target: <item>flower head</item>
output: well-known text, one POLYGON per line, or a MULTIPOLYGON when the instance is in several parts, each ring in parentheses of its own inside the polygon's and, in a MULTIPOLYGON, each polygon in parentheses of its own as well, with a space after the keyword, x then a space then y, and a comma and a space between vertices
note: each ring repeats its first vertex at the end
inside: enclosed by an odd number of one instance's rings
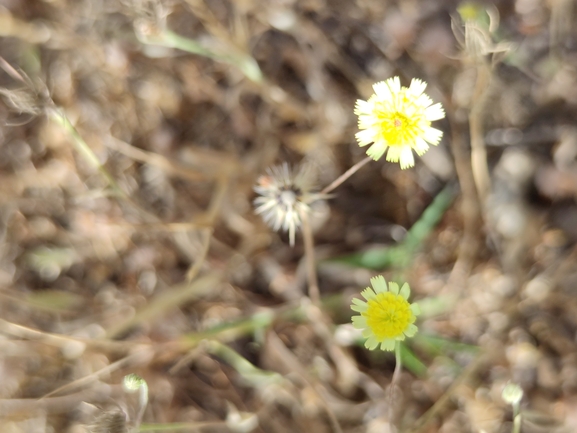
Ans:
POLYGON ((375 92, 367 101, 357 100, 354 113, 359 116, 358 127, 362 130, 355 135, 361 147, 374 143, 367 149, 367 153, 373 160, 379 160, 387 151, 386 160, 392 162, 399 162, 402 169, 414 166, 413 148, 420 157, 429 149, 429 144, 438 145, 442 136, 442 131, 431 127, 431 122, 446 117, 440 102, 432 105, 432 100, 424 93, 427 83, 418 79, 413 79, 409 87, 401 87, 399 77, 394 77, 372 85, 375 92))
POLYGON ((369 350, 373 350, 380 344, 381 349, 391 351, 395 349, 395 342, 404 340, 405 338, 414 336, 418 329, 414 324, 416 317, 420 312, 418 305, 409 303, 410 287, 406 282, 399 290, 398 284, 391 282, 387 285, 383 276, 378 276, 371 279, 372 288, 368 287, 360 294, 368 301, 363 301, 357 298, 352 299, 351 309, 361 314, 352 317, 353 327, 362 330, 363 337, 367 338, 365 345, 369 350))
POLYGON ((309 166, 302 166, 294 171, 289 168, 287 163, 269 168, 266 175, 260 176, 254 189, 259 195, 253 202, 256 207, 255 212, 262 215, 264 221, 272 227, 275 231, 281 228, 289 233, 290 246, 294 245, 296 229, 302 224, 302 216, 310 212, 310 204, 315 201, 325 196, 319 193, 312 193, 313 179, 309 166))

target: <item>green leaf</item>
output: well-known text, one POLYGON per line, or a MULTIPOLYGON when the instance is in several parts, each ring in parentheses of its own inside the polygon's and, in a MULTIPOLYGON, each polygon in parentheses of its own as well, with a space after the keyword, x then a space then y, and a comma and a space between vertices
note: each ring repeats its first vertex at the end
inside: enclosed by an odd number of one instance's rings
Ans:
POLYGON ((404 268, 409 266, 414 255, 438 223, 455 198, 457 193, 456 188, 452 185, 448 185, 439 193, 423 213, 418 221, 411 227, 402 243, 396 246, 382 247, 333 259, 330 261, 338 261, 352 266, 370 269, 378 270, 389 267, 404 268))

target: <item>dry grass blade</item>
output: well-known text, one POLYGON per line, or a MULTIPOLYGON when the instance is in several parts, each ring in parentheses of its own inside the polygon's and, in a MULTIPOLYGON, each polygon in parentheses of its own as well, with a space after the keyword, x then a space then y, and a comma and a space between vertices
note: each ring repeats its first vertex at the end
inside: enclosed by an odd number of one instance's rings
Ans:
POLYGON ((282 361, 289 370, 297 372, 302 377, 310 388, 319 399, 327 414, 332 428, 335 433, 344 433, 337 418, 327 402, 323 385, 309 375, 306 369, 295 356, 286 346, 275 332, 270 332, 267 334, 268 342, 274 350, 279 354, 282 361))
POLYGON ((415 424, 415 426, 407 433, 420 433, 424 431, 432 420, 446 409, 446 407, 450 402, 453 395, 459 387, 468 381, 483 367, 490 361, 490 357, 485 354, 481 354, 472 362, 466 368, 443 395, 415 424))
POLYGON ((43 396, 42 399, 46 399, 52 396, 81 388, 94 383, 102 377, 107 375, 113 372, 130 366, 145 365, 152 359, 154 352, 150 347, 144 347, 136 350, 131 354, 91 374, 60 387, 43 396))
POLYGON ((201 173, 191 168, 186 167, 161 155, 146 151, 135 147, 121 140, 111 137, 104 142, 110 148, 121 153, 130 158, 159 168, 163 170, 169 175, 192 181, 199 181, 204 180, 211 175, 216 175, 217 171, 213 173, 201 173))
POLYGON ((0 417, 7 418, 29 417, 36 413, 46 413, 54 415, 69 412, 71 408, 75 408, 82 402, 97 404, 106 402, 112 397, 110 386, 101 384, 82 391, 64 396, 56 397, 47 397, 39 399, 0 399, 0 417))
POLYGON ((107 330, 105 338, 112 339, 127 331, 131 328, 145 321, 150 321, 160 316, 169 312, 172 308, 176 308, 182 304, 188 302, 216 289, 222 278, 215 273, 211 273, 202 277, 195 281, 183 283, 173 287, 168 291, 151 300, 145 307, 140 310, 133 316, 115 325, 107 330))

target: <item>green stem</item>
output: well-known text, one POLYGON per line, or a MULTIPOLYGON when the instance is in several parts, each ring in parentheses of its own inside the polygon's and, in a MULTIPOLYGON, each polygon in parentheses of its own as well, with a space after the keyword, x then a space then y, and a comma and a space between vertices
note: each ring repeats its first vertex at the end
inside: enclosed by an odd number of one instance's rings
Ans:
POLYGON ((146 408, 148 403, 148 394, 149 394, 148 390, 147 381, 143 381, 139 391, 139 411, 136 418, 136 425, 139 426, 141 422, 146 408))
POLYGON ((193 39, 187 38, 168 30, 163 30, 158 36, 144 36, 137 33, 137 36, 142 43, 149 45, 158 45, 181 50, 190 53, 210 58, 217 61, 230 64, 239 68, 247 78, 254 82, 259 83, 263 81, 262 71, 253 57, 232 47, 228 47, 227 52, 218 52, 204 46, 193 39))
POLYGON ((73 142, 79 154, 93 167, 98 170, 101 175, 107 182, 115 195, 120 197, 127 198, 127 196, 117 183, 110 173, 103 167, 96 155, 84 140, 61 109, 55 108, 50 111, 50 118, 59 125, 73 138, 73 142))

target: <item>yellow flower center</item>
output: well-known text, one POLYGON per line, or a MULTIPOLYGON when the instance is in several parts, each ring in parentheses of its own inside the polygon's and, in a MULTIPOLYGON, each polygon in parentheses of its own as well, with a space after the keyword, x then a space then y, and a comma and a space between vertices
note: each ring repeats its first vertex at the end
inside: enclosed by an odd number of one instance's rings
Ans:
POLYGON ((404 93, 398 98, 397 103, 376 103, 374 114, 378 120, 380 135, 389 146, 403 146, 409 144, 414 143, 416 137, 423 135, 425 129, 429 127, 431 122, 426 120, 424 109, 416 104, 404 93))
POLYGON ((401 336, 411 323, 415 322, 415 317, 410 308, 410 304, 400 295, 396 295, 390 292, 378 293, 376 297, 367 301, 367 310, 361 314, 366 318, 367 324, 379 341, 386 339, 392 339, 401 336))

